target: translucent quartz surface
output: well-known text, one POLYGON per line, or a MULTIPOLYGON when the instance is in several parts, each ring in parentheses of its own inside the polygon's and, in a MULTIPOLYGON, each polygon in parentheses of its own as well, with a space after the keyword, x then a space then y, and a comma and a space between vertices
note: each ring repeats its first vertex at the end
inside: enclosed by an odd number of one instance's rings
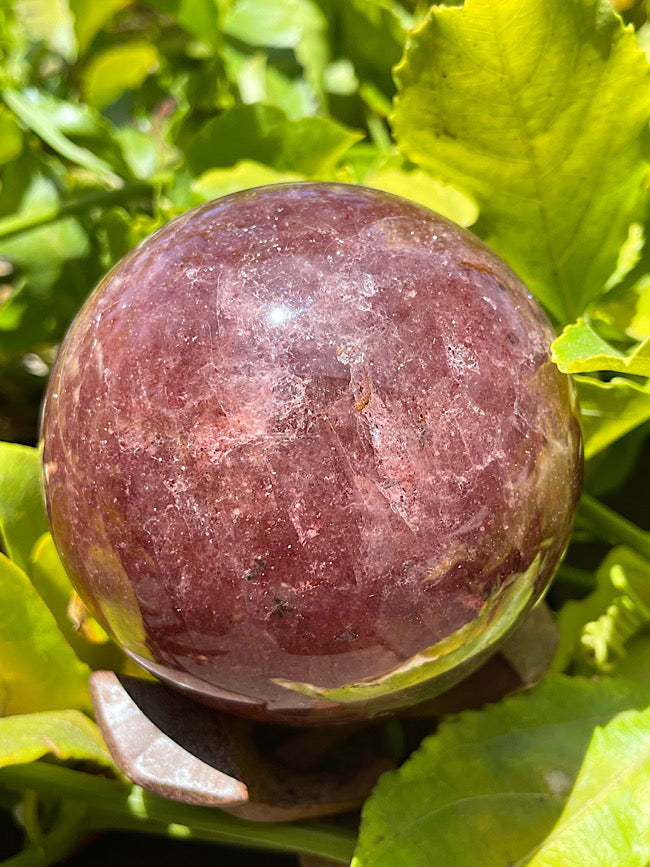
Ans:
POLYGON ((565 548, 579 492, 581 467, 580 437, 571 382, 549 361, 551 329, 517 276, 472 235, 417 205, 364 188, 320 184, 270 187, 226 197, 181 216, 150 237, 111 271, 83 308, 64 342, 46 397, 42 430, 47 501, 55 542, 81 595, 113 636, 149 670, 220 707, 274 721, 317 723, 385 712, 440 691, 477 664, 543 592, 565 548))

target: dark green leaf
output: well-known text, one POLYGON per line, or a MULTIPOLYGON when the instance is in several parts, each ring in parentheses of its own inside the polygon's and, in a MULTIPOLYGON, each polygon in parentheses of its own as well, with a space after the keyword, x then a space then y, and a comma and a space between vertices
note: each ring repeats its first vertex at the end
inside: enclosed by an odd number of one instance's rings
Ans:
POLYGON ((197 39, 208 44, 213 47, 219 47, 221 36, 219 26, 219 3, 214 0, 146 0, 147 5, 159 9, 172 17, 184 28, 197 39))
POLYGON ((255 161, 282 171, 296 172, 310 177, 328 175, 340 157, 362 136, 327 118, 311 117, 291 122, 280 109, 260 104, 234 107, 206 124, 187 149, 186 161, 193 174, 198 175, 212 168, 233 166, 243 160, 255 161))
POLYGON ((597 454, 609 445, 650 419, 650 388, 616 376, 608 383, 586 376, 581 375, 576 377, 582 417, 585 457, 590 458, 597 454))

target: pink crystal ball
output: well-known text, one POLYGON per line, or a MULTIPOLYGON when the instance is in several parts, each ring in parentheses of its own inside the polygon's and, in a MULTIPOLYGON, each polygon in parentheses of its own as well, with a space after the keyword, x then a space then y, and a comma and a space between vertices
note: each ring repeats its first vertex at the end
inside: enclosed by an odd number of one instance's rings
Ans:
POLYGON ((542 596, 567 545, 581 482, 581 442, 573 385, 550 361, 551 326, 523 284, 501 260, 471 234, 425 208, 380 192, 347 184, 286 184, 236 193, 190 211, 157 231, 115 266, 79 312, 62 346, 47 392, 42 425, 45 490, 52 532, 67 571, 91 611, 132 658, 167 683, 216 708, 270 722, 305 724, 338 722, 392 712, 443 691, 479 665, 542 596))

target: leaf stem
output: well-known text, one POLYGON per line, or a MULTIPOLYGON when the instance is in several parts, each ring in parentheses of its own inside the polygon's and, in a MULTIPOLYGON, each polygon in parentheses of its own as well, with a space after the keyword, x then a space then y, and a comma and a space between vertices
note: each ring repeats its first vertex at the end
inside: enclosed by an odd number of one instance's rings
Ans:
POLYGON ((42 835, 38 841, 33 841, 20 853, 3 861, 1 867, 46 867, 51 864, 57 863, 71 851, 88 829, 87 820, 87 809, 83 806, 75 804, 67 804, 57 824, 48 834, 42 835))
POLYGON ((153 188, 147 183, 130 183, 116 189, 95 191, 71 200, 55 203, 35 211, 13 214, 0 220, 0 239, 7 239, 23 232, 37 228, 68 216, 78 215, 96 206, 105 207, 143 196, 150 196, 153 188))
POLYGON ((641 529, 635 524, 622 516, 612 509, 584 492, 581 501, 579 515, 589 529, 612 544, 625 544, 650 561, 650 533, 641 529))
POLYGON ((215 808, 192 806, 171 801, 146 792, 136 786, 43 762, 10 766, 0 769, 0 785, 20 789, 29 788, 38 791, 40 796, 67 800, 93 809, 86 817, 85 826, 87 830, 136 830, 164 836, 180 836, 208 842, 218 842, 254 848, 311 854, 348 864, 352 856, 356 840, 351 832, 332 825, 314 822, 292 823, 256 823, 237 818, 215 808))

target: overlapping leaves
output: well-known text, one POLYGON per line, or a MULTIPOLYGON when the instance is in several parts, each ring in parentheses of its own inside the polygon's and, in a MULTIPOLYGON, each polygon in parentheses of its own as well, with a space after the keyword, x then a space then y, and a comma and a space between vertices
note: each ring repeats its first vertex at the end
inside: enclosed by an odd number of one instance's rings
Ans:
MULTIPOLYGON (((634 472, 650 429, 650 255, 647 248, 647 127, 650 110, 648 65, 631 28, 626 29, 605 0, 474 0, 435 4, 421 20, 425 4, 384 0, 151 0, 134 5, 122 0, 32 0, 0 8, 0 375, 19 384, 43 380, 66 326, 100 275, 148 232, 194 204, 247 186, 308 178, 359 182, 413 198, 475 229, 521 274, 560 327, 553 354, 560 368, 575 375, 580 400, 589 488, 615 493, 634 472), (392 128, 386 121, 397 89, 392 128)), ((356 863, 363 865, 511 863, 641 864, 648 861, 647 718, 648 690, 648 560, 612 527, 598 541, 616 544, 598 568, 581 566, 584 598, 566 603, 558 616, 561 638, 555 669, 637 680, 550 679, 544 688, 449 722, 397 774, 385 778, 366 808, 356 863)), ((0 592, 0 717, 0 764, 47 760, 84 761, 110 769, 110 761, 91 721, 87 682, 91 667, 122 667, 124 660, 77 600, 48 533, 39 492, 37 452, 8 444, 0 454, 0 592)), ((642 515, 648 504, 637 494, 624 508, 642 515)), ((15 414, 0 407, 0 421, 10 437, 15 414)), ((593 543, 595 529, 579 525, 578 543, 593 543)))
POLYGON ((394 116, 395 135, 402 150, 415 162, 450 179, 475 197, 481 209, 484 236, 520 274, 560 324, 573 320, 600 291, 613 269, 630 223, 643 213, 648 167, 644 142, 650 106, 650 75, 646 59, 638 47, 633 33, 624 28, 607 3, 578 0, 522 0, 467 0, 463 9, 432 8, 424 24, 411 33, 398 73, 399 93, 394 116))

